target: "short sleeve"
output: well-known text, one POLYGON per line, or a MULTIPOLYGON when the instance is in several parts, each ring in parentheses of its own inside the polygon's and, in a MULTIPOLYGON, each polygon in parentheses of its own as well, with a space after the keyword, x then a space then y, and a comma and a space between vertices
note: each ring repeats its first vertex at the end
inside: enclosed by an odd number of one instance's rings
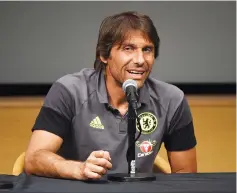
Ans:
POLYGON ((55 134, 62 138, 64 138, 71 127, 71 122, 73 115, 73 101, 71 95, 65 86, 58 82, 55 82, 50 89, 48 93, 45 98, 44 103, 37 117, 34 125, 32 129, 32 131, 37 130, 44 130, 55 134))
POLYGON ((164 144, 167 151, 184 151, 193 148, 197 144, 195 135, 194 130, 192 115, 187 101, 185 97, 184 97, 174 114, 171 120, 169 128, 167 133, 165 134, 164 139, 164 144))

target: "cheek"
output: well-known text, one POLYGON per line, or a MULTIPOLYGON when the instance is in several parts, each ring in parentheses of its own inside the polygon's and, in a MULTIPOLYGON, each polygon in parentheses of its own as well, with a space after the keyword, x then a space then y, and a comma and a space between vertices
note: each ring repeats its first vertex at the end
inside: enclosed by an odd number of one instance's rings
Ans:
POLYGON ((154 62, 154 59, 153 58, 149 58, 147 61, 148 66, 149 70, 151 70, 153 66, 154 62))
POLYGON ((124 67, 128 64, 130 60, 125 56, 121 55, 117 55, 119 56, 115 56, 117 57, 113 59, 112 68, 115 69, 119 70, 120 71, 124 69, 124 67))
POLYGON ((128 55, 124 54, 121 54, 121 53, 116 56, 116 61, 121 64, 123 64, 130 60, 130 57, 128 55))

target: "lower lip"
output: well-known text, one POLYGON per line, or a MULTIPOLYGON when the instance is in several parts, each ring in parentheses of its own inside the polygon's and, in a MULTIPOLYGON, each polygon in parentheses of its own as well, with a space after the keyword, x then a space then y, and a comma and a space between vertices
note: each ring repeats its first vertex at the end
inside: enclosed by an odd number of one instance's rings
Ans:
POLYGON ((142 79, 144 74, 145 73, 141 74, 134 74, 127 72, 129 78, 134 79, 142 79))

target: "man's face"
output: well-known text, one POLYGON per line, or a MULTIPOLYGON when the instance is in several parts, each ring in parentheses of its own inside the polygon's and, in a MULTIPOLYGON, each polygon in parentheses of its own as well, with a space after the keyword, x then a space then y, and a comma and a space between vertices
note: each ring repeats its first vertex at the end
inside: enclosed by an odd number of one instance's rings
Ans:
POLYGON ((121 84, 128 79, 132 79, 136 81, 139 89, 143 86, 144 82, 150 73, 154 62, 154 47, 153 43, 149 41, 143 33, 139 31, 132 31, 129 35, 121 45, 114 45, 111 50, 110 57, 106 60, 102 58, 101 59, 106 65, 106 70, 107 80, 114 82, 116 84, 121 84))

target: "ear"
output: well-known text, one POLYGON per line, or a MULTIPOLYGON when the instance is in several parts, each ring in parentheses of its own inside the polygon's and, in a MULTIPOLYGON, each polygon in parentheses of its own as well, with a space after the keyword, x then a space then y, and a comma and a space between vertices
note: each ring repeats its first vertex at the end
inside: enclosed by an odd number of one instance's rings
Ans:
POLYGON ((104 57, 100 56, 100 59, 103 63, 107 64, 107 61, 104 57))

